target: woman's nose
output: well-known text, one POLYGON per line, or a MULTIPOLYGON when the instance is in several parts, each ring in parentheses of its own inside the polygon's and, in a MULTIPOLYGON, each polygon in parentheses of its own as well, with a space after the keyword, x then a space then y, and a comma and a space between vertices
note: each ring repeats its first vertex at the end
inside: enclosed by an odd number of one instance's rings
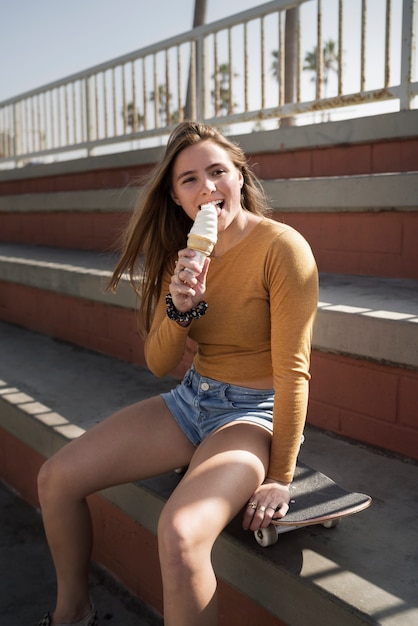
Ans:
POLYGON ((216 186, 214 182, 214 181, 209 178, 205 178, 203 182, 203 191, 207 193, 211 193, 216 190, 216 186))

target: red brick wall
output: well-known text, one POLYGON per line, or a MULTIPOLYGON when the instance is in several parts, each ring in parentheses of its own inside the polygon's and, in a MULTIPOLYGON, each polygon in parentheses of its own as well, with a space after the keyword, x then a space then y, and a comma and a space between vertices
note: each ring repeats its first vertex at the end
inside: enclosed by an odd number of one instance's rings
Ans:
POLYGON ((116 306, 111 306, 89 300, 72 297, 13 283, 0 282, 0 319, 12 322, 35 331, 131 362, 144 365, 143 343, 137 332, 135 314, 128 309, 116 306))
MULTIPOLYGON (((320 271, 327 272, 418 279, 418 213, 389 211, 368 213, 355 212, 333 213, 276 213, 275 218, 292 226, 302 233, 312 246, 320 271)), ((73 249, 101 251, 116 251, 119 238, 129 218, 129 213, 58 213, 0 213, 0 225, 1 241, 11 243, 23 243, 73 249)))
MULTIPOLYGON (((285 150, 278 146, 276 152, 258 153, 253 155, 248 151, 248 156, 255 173, 262 179, 313 177, 412 171, 418 171, 418 138, 405 139, 333 146, 307 149, 285 150)), ((135 182, 140 183, 152 170, 153 164, 79 172, 58 175, 32 178, 29 167, 27 178, 19 181, 0 181, 0 195, 14 194, 115 188, 128 186, 135 182)))
MULTIPOLYGON (((64 295, 23 285, 0 281, 0 320, 7 321, 68 342, 139 365, 145 365, 143 341, 138 332, 135 312, 129 309, 64 295)), ((182 363, 171 373, 180 378, 191 362, 195 350, 194 344, 190 339, 182 363)))
MULTIPOLYGON (((277 213, 276 217, 292 225, 305 236, 313 248, 320 271, 418 279, 418 219, 416 213, 390 211, 370 213, 355 212, 315 213, 277 213)), ((249 155, 255 171, 261 179, 347 175, 418 170, 418 138, 299 150, 249 155)), ((129 217, 129 213, 75 212, 0 213, 1 241, 88 250, 113 250, 129 217)), ((151 164, 128 167, 30 178, 30 168, 26 180, 0 182, 0 194, 28 193, 84 190, 123 187, 141 179, 151 170, 151 164)))
POLYGON ((257 176, 262 179, 319 177, 330 176, 341 176, 414 171, 418 171, 418 138, 373 142, 361 144, 351 144, 318 148, 280 151, 278 146, 278 152, 250 155, 250 161, 257 176))
POLYGON ((386 211, 365 213, 358 212, 322 213, 278 213, 276 217, 300 231, 311 245, 320 271, 334 273, 401 278, 418 279, 418 212, 408 212, 386 211))
POLYGON ((137 182, 139 185, 151 170, 154 165, 148 165, 127 166, 120 168, 102 169, 87 171, 76 172, 65 174, 31 177, 30 167, 27 178, 16 181, 12 180, 0 181, 0 195, 8 195, 28 193, 55 192, 64 191, 87 190, 116 188, 129 186, 137 182))
POLYGON ((314 351, 312 357, 312 376, 308 417, 309 423, 353 439, 407 456, 418 459, 418 425, 416 417, 418 402, 418 372, 338 355, 314 351))
POLYGON ((109 212, 102 213, 96 212, 34 212, 0 213, 0 225, 1 241, 11 243, 18 243, 76 249, 100 251, 113 251, 129 219, 129 213, 109 212))

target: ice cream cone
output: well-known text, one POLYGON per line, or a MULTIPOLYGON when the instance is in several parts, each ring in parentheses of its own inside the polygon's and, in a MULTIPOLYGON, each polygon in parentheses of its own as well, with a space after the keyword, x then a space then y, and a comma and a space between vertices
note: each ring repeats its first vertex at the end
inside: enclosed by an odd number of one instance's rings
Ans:
POLYGON ((210 255, 217 241, 217 211, 214 203, 209 203, 201 206, 196 216, 195 221, 188 235, 187 243, 187 247, 196 252, 195 261, 197 261, 201 272, 204 264, 205 258, 210 255))
POLYGON ((206 237, 197 234, 189 233, 187 243, 187 247, 193 249, 193 250, 202 252, 204 255, 209 256, 214 248, 214 244, 213 241, 206 237))

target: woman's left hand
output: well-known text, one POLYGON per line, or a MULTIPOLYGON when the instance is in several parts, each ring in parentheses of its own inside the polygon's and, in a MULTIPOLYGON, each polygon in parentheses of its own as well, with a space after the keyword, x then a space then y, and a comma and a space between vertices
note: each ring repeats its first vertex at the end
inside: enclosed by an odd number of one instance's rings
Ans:
POLYGON ((289 508, 290 496, 290 488, 289 484, 284 484, 267 477, 263 484, 258 487, 251 497, 245 509, 243 521, 243 526, 244 530, 256 531, 260 528, 266 528, 271 522, 272 518, 281 518, 285 516, 289 508))

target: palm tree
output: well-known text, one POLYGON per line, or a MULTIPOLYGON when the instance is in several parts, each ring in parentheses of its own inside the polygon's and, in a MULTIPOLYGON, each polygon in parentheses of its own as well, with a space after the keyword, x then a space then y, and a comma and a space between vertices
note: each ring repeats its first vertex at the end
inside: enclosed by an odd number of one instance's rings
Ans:
POLYGON ((274 50, 272 51, 273 61, 271 67, 272 74, 275 79, 279 81, 279 52, 278 50, 274 50))
MULTIPOLYGON (((212 75, 212 79, 216 79, 217 86, 219 87, 211 92, 212 97, 215 103, 215 115, 222 114, 226 115, 233 112, 234 107, 238 104, 231 102, 230 97, 230 67, 229 63, 223 63, 218 66, 216 73, 212 75)), ((233 73, 233 77, 238 77, 238 73, 233 73)))
POLYGON ((166 125, 170 122, 167 118, 167 105, 169 106, 172 98, 172 94, 167 92, 166 86, 163 84, 158 84, 158 94, 155 93, 155 91, 150 92, 149 100, 153 103, 158 98, 158 111, 160 118, 161 125, 166 125))
MULTIPOLYGON (((160 121, 161 125, 169 126, 171 124, 177 124, 180 120, 180 116, 178 110, 171 111, 170 108, 167 112, 167 106, 169 107, 173 96, 169 92, 167 96, 167 90, 165 84, 159 84, 158 89, 158 112, 160 117, 160 121)), ((153 102, 155 101, 156 97, 155 91, 151 91, 149 97, 150 101, 153 102)))
MULTIPOLYGON (((331 39, 328 40, 323 43, 323 73, 324 95, 326 97, 328 81, 330 72, 338 73, 338 54, 337 45, 335 41, 331 39)), ((317 45, 312 50, 307 52, 305 56, 303 70, 313 72, 314 74, 311 79, 311 81, 316 83, 318 70, 318 58, 317 45)))
MULTIPOLYGON (((144 117, 137 108, 136 115, 136 125, 135 120, 134 107, 133 102, 128 102, 126 109, 126 115, 127 125, 135 131, 141 128, 144 124, 144 117)), ((123 111, 122 113, 123 117, 124 115, 123 111)))

